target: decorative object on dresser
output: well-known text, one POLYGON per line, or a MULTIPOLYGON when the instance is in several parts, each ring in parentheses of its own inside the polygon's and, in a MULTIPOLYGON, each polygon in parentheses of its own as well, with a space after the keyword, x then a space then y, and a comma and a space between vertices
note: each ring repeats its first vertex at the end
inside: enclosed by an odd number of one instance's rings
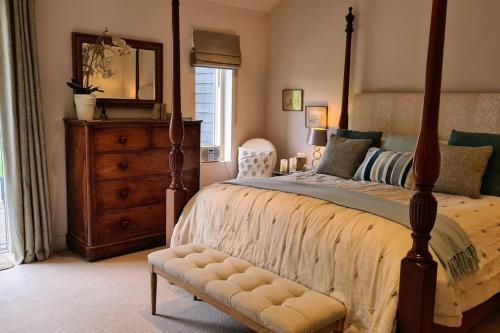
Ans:
POLYGON ((74 90, 74 99, 78 118, 84 120, 93 120, 96 103, 96 92, 104 93, 105 92, 96 85, 105 85, 106 80, 110 80, 115 74, 122 75, 122 73, 118 72, 113 68, 118 63, 123 63, 123 58, 117 61, 115 57, 128 56, 132 56, 132 48, 122 39, 116 36, 112 35, 106 27, 103 33, 95 38, 94 42, 82 44, 81 53, 81 66, 82 78, 80 81, 73 78, 66 84, 74 90))
POLYGON ((306 106, 305 119, 305 127, 310 128, 314 128, 327 129, 328 125, 327 126, 328 120, 328 106, 306 106))
POLYGON ((301 111, 303 110, 304 98, 304 91, 300 89, 284 89, 282 92, 282 107, 283 111, 301 111))
POLYGON ((167 109, 167 105, 165 103, 161 104, 159 103, 155 103, 153 107, 152 114, 152 119, 157 120, 170 120, 171 114, 172 113, 169 113, 167 109))
POLYGON ((107 107, 139 107, 146 108, 153 107, 154 103, 163 103, 163 44, 154 42, 129 39, 123 39, 110 35, 106 30, 103 36, 72 32, 73 83, 86 87, 99 87, 101 91, 94 91, 98 103, 105 102, 107 107), (88 68, 88 57, 93 46, 96 54, 103 59, 99 64, 90 65, 94 68, 88 68))
MULTIPOLYGON (((171 180, 170 156, 169 121, 154 121, 149 119, 96 121, 90 122, 74 119, 65 119, 66 135, 68 226, 67 242, 68 247, 89 260, 93 260, 165 244, 165 227, 166 213, 165 192, 171 180)), ((184 165, 184 182, 188 198, 192 197, 199 189, 200 165, 200 121, 184 121, 186 133, 183 148, 185 156, 184 165)))
POLYGON ((325 129, 310 128, 308 134, 307 143, 314 146, 313 159, 311 163, 311 167, 315 168, 321 159, 322 155, 321 151, 321 147, 325 147, 327 143, 327 130, 325 129))

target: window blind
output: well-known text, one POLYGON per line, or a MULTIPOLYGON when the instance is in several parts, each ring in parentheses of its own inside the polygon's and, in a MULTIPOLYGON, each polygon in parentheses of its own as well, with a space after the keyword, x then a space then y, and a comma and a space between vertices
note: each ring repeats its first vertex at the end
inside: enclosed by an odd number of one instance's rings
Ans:
POLYGON ((238 69, 241 65, 240 37, 237 35, 208 31, 197 30, 193 30, 193 46, 191 56, 191 64, 195 67, 208 67, 228 69, 238 69))

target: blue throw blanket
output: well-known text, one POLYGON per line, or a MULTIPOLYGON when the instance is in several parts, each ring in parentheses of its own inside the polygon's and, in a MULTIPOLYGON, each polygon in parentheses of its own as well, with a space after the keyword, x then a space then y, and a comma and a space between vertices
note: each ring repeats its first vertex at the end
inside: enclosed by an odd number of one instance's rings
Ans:
MULTIPOLYGON (((278 180, 274 178, 247 178, 225 181, 223 183, 298 194, 327 201, 345 207, 367 212, 390 220, 411 229, 409 214, 409 206, 404 204, 364 193, 345 189, 329 185, 301 183, 293 181, 278 180)), ((475 249, 468 236, 458 223, 445 215, 437 214, 436 222, 431 234, 430 245, 445 268, 450 282, 459 281, 464 275, 478 270, 479 260, 475 249)))

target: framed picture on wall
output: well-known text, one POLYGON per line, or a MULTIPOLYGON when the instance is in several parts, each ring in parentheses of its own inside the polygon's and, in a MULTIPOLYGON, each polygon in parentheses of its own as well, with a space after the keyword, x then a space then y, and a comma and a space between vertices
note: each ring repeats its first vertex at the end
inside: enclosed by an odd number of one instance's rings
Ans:
POLYGON ((284 89, 282 92, 282 107, 283 111, 302 111, 303 109, 304 94, 303 90, 299 89, 284 89))
POLYGON ((305 126, 308 128, 315 128, 326 129, 328 126, 328 106, 306 106, 305 119, 305 126))

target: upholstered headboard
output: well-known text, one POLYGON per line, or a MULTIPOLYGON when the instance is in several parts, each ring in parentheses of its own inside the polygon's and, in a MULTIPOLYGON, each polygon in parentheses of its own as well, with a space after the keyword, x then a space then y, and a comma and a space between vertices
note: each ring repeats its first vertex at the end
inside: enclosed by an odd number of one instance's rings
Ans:
MULTIPOLYGON (((420 128, 423 105, 423 93, 396 93, 384 92, 382 93, 362 93, 354 97, 352 109, 350 113, 349 129, 365 131, 371 130, 384 131, 385 135, 389 134, 408 135, 418 136, 420 128)), ((500 133, 500 93, 443 93, 441 99, 441 106, 439 128, 440 140, 447 140, 452 129, 464 131, 475 132, 500 133)))

